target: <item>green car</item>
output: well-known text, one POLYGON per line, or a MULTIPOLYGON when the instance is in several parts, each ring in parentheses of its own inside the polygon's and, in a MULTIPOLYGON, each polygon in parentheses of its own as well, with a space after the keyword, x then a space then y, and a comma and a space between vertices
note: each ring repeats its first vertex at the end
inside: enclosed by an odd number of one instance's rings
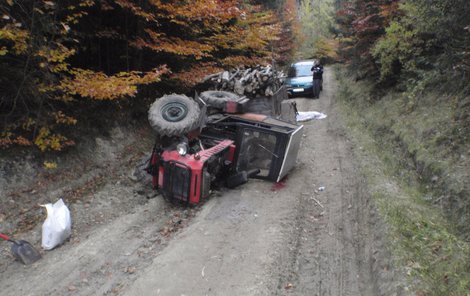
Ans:
POLYGON ((292 64, 288 70, 287 77, 284 83, 287 89, 288 94, 292 97, 297 96, 303 96, 314 97, 319 95, 319 90, 316 88, 314 88, 313 74, 312 69, 313 66, 320 63, 316 60, 303 60, 292 64))

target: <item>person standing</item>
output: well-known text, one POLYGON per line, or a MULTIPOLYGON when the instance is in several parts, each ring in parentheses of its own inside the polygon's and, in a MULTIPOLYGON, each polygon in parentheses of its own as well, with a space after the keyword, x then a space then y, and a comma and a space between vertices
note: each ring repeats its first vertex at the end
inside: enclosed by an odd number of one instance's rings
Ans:
POLYGON ((311 69, 311 70, 313 74, 313 97, 315 97, 319 98, 320 92, 322 89, 322 85, 323 67, 320 63, 319 61, 315 61, 311 69))

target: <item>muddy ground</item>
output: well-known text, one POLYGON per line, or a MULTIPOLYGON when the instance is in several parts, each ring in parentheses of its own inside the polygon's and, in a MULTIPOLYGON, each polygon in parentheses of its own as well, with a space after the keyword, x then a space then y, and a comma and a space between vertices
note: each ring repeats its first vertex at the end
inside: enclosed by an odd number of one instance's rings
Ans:
POLYGON ((336 84, 331 70, 326 68, 324 86, 320 99, 295 98, 300 111, 320 111, 329 115, 326 119, 306 122, 297 165, 285 180, 277 184, 256 180, 235 189, 214 192, 208 201, 195 209, 171 205, 151 190, 150 181, 136 166, 143 163, 152 145, 151 133, 147 128, 125 129, 117 127, 107 136, 98 139, 62 162, 58 158, 59 172, 44 172, 21 157, 7 161, 3 157, 0 172, 3 176, 1 187, 0 230, 29 241, 39 248, 43 211, 38 205, 63 197, 72 210, 73 235, 65 244, 52 251, 41 251, 43 258, 31 266, 22 266, 10 255, 8 242, 0 242, 0 295, 319 295, 403 295, 398 273, 393 270, 384 235, 385 229, 368 194, 367 185, 359 173, 360 165, 353 156, 357 149, 350 140, 335 101, 336 84), (27 174, 25 169, 35 173, 27 174))

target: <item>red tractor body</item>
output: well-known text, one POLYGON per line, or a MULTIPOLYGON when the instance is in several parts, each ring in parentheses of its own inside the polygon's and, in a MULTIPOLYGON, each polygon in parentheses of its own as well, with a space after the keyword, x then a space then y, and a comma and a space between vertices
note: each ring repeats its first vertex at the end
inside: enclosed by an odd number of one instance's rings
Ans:
POLYGON ((294 167, 299 149, 303 126, 283 120, 281 103, 287 95, 282 87, 271 99, 272 106, 264 110, 273 116, 254 113, 249 113, 250 104, 257 102, 231 93, 215 91, 203 92, 198 99, 193 100, 181 95, 168 95, 161 98, 152 105, 149 112, 149 119, 153 128, 158 132, 157 142, 154 148, 147 171, 152 175, 153 185, 165 198, 190 204, 197 204, 209 196, 211 189, 224 186, 231 188, 247 182, 250 177, 278 182, 294 167))
POLYGON ((174 143, 168 147, 156 146, 152 155, 149 171, 153 177, 153 186, 166 198, 191 204, 196 204, 209 196, 211 187, 218 184, 222 186, 233 187, 245 183, 249 177, 263 179, 277 182, 281 179, 294 167, 301 139, 303 126, 299 126, 258 114, 245 114, 243 115, 224 115, 209 121, 198 137, 188 140, 186 153, 180 152, 174 143))
POLYGON ((160 188, 164 196, 168 198, 187 202, 191 204, 197 204, 203 198, 209 196, 213 174, 210 170, 211 161, 223 162, 226 166, 233 162, 235 150, 234 142, 230 140, 224 140, 209 149, 191 154, 181 155, 175 150, 166 150, 161 153, 153 152, 150 164, 159 170, 153 176, 153 184, 154 188, 160 188))

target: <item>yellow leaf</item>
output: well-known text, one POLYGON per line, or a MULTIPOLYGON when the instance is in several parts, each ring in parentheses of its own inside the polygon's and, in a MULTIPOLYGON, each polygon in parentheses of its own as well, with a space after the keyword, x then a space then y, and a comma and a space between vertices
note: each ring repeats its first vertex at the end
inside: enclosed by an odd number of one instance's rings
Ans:
POLYGON ((43 166, 44 164, 44 168, 49 169, 56 169, 57 167, 57 163, 55 162, 44 161, 43 166))

